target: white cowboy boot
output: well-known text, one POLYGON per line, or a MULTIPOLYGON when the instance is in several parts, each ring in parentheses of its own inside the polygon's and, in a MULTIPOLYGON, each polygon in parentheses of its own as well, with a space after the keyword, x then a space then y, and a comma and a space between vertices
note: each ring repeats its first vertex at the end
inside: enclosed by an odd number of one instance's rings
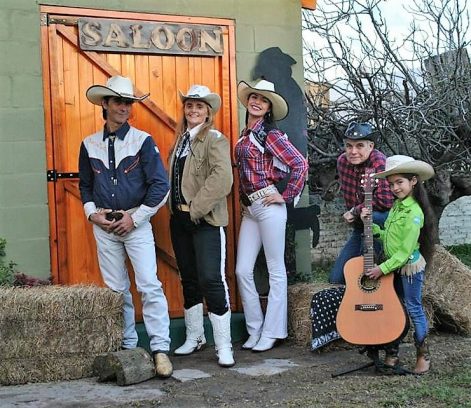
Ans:
POLYGON ((184 310, 184 317, 186 329, 186 339, 183 345, 178 348, 174 351, 174 355, 188 355, 201 349, 206 343, 204 332, 203 304, 200 303, 190 308, 184 310))
POLYGON ((213 313, 209 313, 209 317, 212 324, 215 347, 218 358, 218 364, 223 367, 232 367, 235 363, 232 350, 230 325, 231 313, 229 309, 224 315, 220 316, 213 313))

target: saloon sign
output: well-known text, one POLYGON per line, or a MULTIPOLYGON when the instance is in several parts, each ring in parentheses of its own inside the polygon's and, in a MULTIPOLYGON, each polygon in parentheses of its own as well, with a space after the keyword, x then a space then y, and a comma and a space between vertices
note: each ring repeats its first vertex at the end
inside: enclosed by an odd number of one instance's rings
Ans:
POLYGON ((185 25, 151 22, 114 20, 82 18, 78 20, 80 44, 80 49, 91 51, 122 52, 154 54, 178 54, 208 56, 215 56, 223 54, 223 45, 221 26, 185 25))

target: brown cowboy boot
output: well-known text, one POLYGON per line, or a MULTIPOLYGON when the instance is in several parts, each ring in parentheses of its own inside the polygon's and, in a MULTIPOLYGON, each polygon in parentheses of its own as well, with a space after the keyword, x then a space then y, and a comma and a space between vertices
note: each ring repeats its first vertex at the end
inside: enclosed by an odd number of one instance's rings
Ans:
POLYGON ((430 355, 428 346, 425 339, 422 343, 416 343, 416 356, 417 354, 416 365, 414 371, 415 374, 424 374, 429 371, 430 367, 430 355))
POLYGON ((400 364, 399 363, 399 355, 398 357, 399 349, 399 345, 397 344, 393 344, 395 345, 390 345, 386 347, 385 348, 385 358, 384 362, 385 366, 391 367, 395 367, 400 364))

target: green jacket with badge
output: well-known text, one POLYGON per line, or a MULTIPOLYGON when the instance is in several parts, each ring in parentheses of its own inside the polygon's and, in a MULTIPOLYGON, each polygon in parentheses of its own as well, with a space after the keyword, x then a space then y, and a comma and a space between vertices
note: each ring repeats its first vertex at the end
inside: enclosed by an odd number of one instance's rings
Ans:
POLYGON ((387 260, 378 266, 385 275, 398 269, 406 267, 403 273, 408 275, 415 272, 424 267, 424 260, 419 251, 419 245, 418 240, 420 235, 420 231, 424 223, 424 215, 420 206, 413 197, 410 196, 402 200, 396 199, 382 230, 378 225, 373 224, 373 234, 378 236, 383 243, 383 247, 387 260))
MULTIPOLYGON (((233 179, 229 140, 220 132, 211 128, 206 134, 199 132, 191 142, 191 150, 185 161, 182 179, 182 193, 186 201, 190 206, 190 215, 192 220, 202 219, 214 226, 227 226, 228 222, 227 197, 231 191, 233 179)), ((176 148, 170 158, 169 175, 171 181, 176 148)), ((170 202, 170 212, 173 204, 170 202)))

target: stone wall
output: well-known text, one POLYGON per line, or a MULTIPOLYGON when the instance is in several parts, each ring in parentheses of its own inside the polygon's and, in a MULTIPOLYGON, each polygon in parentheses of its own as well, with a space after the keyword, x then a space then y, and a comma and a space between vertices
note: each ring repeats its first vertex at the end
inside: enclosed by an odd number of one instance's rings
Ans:
POLYGON ((320 264, 324 264, 332 261, 335 259, 350 233, 350 229, 347 224, 343 221, 342 215, 345 211, 345 207, 340 196, 333 201, 323 201, 318 194, 310 197, 311 204, 317 204, 320 208, 320 215, 318 216, 320 227, 319 242, 317 246, 311 250, 311 259, 313 263, 320 264))
POLYGON ((450 245, 469 244, 471 243, 471 196, 464 196, 449 204, 445 209, 440 220, 439 228, 440 240, 442 245, 446 246, 450 245))

